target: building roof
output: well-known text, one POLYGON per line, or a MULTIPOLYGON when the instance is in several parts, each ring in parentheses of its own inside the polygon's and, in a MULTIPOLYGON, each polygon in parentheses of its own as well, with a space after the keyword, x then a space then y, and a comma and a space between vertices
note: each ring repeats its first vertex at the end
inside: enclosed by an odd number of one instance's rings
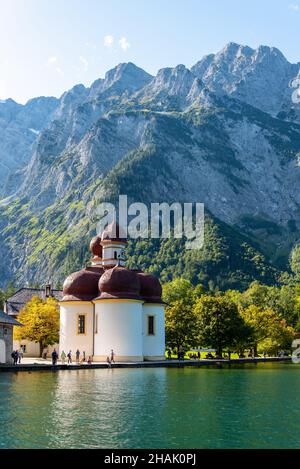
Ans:
POLYGON ((7 314, 1 311, 0 312, 0 324, 5 324, 9 325, 22 326, 22 324, 13 318, 11 317, 7 314))
POLYGON ((81 271, 75 272, 68 276, 64 283, 63 288, 63 301, 90 301, 98 296, 98 284, 102 274, 105 272, 102 266, 93 266, 91 267, 87 267, 81 271))
POLYGON ((105 271, 105 273, 101 277, 99 281, 99 287, 100 295, 96 298, 97 300, 110 299, 129 299, 142 300, 142 297, 140 295, 140 283, 139 278, 135 271, 126 268, 121 266, 115 266, 115 267, 105 271))
MULTIPOLYGON (((112 300, 121 299, 136 300, 148 303, 157 303, 164 304, 162 298, 162 289, 159 280, 152 275, 144 273, 139 270, 129 269, 118 264, 111 268, 111 265, 100 265, 102 253, 102 247, 108 245, 112 242, 118 244, 126 244, 127 240, 120 226, 115 221, 103 231, 101 238, 97 236, 93 238, 90 244, 90 248, 95 257, 93 260, 95 264, 72 274, 67 277, 63 286, 63 295, 62 302, 75 301, 112 300)), ((12 309, 15 304, 11 304, 12 309)))
MULTIPOLYGON (((9 298, 7 299, 6 304, 6 310, 7 314, 13 316, 18 315, 20 311, 24 306, 27 303, 31 300, 33 296, 37 296, 45 301, 46 297, 46 293, 45 289, 29 288, 22 288, 9 298)), ((51 289, 51 294, 57 301, 61 300, 63 296, 63 292, 60 290, 55 290, 51 289)))

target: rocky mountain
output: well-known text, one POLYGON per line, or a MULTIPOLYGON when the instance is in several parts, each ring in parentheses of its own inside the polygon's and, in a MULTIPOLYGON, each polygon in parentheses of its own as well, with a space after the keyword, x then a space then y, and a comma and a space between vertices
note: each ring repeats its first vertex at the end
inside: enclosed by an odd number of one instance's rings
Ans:
POLYGON ((21 105, 10 99, 4 101, 0 101, 0 192, 1 196, 10 195, 18 185, 22 177, 19 175, 29 162, 32 156, 34 145, 40 133, 46 128, 52 117, 59 101, 55 98, 50 98, 40 97, 28 101, 26 105, 21 105))
POLYGON ((270 283, 275 282, 281 270, 286 268, 290 249, 298 239, 300 223, 299 167, 300 147, 300 105, 292 101, 291 81, 298 76, 300 64, 290 64, 276 48, 260 47, 255 51, 247 47, 230 43, 219 53, 205 57, 189 70, 183 65, 162 69, 153 77, 132 63, 120 64, 88 88, 78 84, 58 100, 51 98, 38 98, 22 106, 10 100, 0 104, 0 162, 6 169, 0 171, 3 190, 0 205, 0 277, 2 285, 12 279, 19 284, 41 284, 50 279, 58 285, 69 271, 82 265, 89 257, 87 249, 89 238, 95 233, 97 204, 101 201, 116 201, 119 194, 128 194, 129 201, 156 202, 204 202, 207 214, 205 244, 203 250, 186 252, 178 240, 144 241, 130 242, 128 263, 152 271, 164 280, 182 274, 196 282, 210 283, 220 287, 244 287, 255 278, 270 283))
POLYGON ((291 83, 299 71, 300 63, 290 64, 278 48, 262 46, 255 50, 249 47, 229 42, 219 53, 207 55, 192 67, 191 71, 202 80, 208 89, 220 95, 226 95, 234 97, 274 116, 285 119, 300 121, 299 108, 293 105, 291 97, 293 90, 291 83))

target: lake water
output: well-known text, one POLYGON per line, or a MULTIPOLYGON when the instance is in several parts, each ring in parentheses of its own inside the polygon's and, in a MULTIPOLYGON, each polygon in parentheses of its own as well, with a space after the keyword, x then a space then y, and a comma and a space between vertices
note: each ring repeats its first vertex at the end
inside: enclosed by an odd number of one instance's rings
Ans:
POLYGON ((234 368, 168 369, 164 368, 142 369, 116 369, 21 373, 0 373, 0 448, 187 448, 300 448, 300 365, 286 364, 262 364, 234 368))

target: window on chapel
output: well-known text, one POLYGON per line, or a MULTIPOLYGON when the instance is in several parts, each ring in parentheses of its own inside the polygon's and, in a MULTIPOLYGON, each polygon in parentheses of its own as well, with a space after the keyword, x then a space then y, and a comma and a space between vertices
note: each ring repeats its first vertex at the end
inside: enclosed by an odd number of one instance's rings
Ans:
POLYGON ((78 318, 78 334, 85 334, 85 315, 79 315, 78 318))
POLYGON ((155 333, 154 327, 154 323, 155 317, 153 316, 148 316, 148 335, 154 335, 155 333))

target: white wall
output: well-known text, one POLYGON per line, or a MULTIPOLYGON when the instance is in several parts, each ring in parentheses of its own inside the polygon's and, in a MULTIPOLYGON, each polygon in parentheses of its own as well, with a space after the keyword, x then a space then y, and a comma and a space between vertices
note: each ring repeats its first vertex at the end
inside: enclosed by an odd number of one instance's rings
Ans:
POLYGON ((13 349, 15 350, 19 350, 21 349, 21 345, 26 345, 26 351, 24 354, 25 357, 39 357, 40 355, 40 348, 38 343, 33 342, 26 340, 22 340, 18 341, 14 341, 13 344, 13 349))
POLYGON ((123 300, 117 301, 107 301, 103 300, 95 303, 95 312, 98 317, 98 332, 95 336, 95 360, 101 361, 106 359, 112 348, 116 355, 116 361, 143 361, 142 319, 142 302, 138 301, 123 300))
POLYGON ((145 360, 154 360, 165 359, 165 324, 164 305, 147 303, 144 303, 143 308, 143 354, 145 360), (148 316, 154 316, 154 335, 148 335, 148 316))
MULTIPOLYGON (((117 265, 118 263, 118 259, 114 259, 114 253, 117 252, 117 256, 121 254, 121 253, 125 251, 125 245, 123 244, 108 244, 110 245, 105 245, 103 246, 102 259, 102 264, 105 265, 117 265), (111 259, 109 260, 105 261, 107 260, 105 259, 111 259)), ((120 265, 124 266, 125 262, 124 261, 120 261, 120 265)))
MULTIPOLYGON (((21 345, 26 345, 26 352, 24 353, 24 357, 36 358, 40 357, 40 348, 38 343, 33 342, 26 340, 21 340, 19 341, 14 341, 13 344, 13 350, 19 350, 21 349, 21 345)), ((46 347, 47 351, 47 358, 51 357, 51 354, 54 349, 55 348, 57 352, 59 348, 59 344, 54 344, 54 345, 46 347)))
POLYGON ((6 363, 6 345, 3 339, 0 339, 0 363, 6 363))
POLYGON ((67 303, 60 303, 60 333, 59 356, 63 350, 67 354, 71 349, 74 360, 75 358, 75 353, 78 348, 81 353, 81 357, 84 350, 87 359, 89 355, 92 355, 93 349, 93 304, 89 302, 67 303), (86 334, 78 334, 78 315, 86 314, 85 326, 86 334))

